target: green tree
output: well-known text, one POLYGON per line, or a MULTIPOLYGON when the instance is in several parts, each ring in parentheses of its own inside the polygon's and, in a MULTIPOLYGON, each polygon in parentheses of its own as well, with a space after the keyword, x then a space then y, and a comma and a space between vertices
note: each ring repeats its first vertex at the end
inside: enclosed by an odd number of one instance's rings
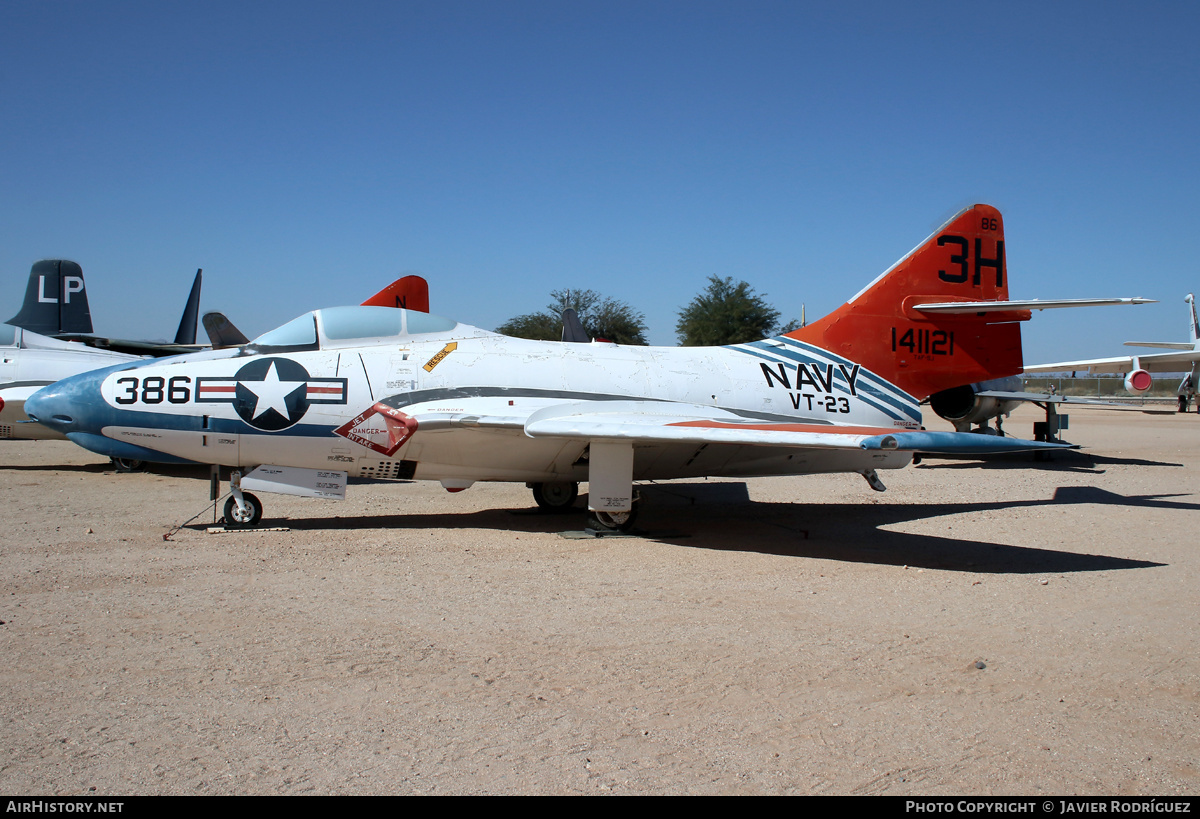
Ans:
POLYGON ((780 313, 768 304, 764 295, 757 295, 745 281, 734 284, 733 279, 710 276, 708 287, 680 311, 676 329, 681 346, 715 346, 748 342, 770 337, 778 330, 780 313))
POLYGON ((646 345, 646 326, 643 314, 635 310, 625 302, 604 297, 592 290, 556 290, 551 293, 552 302, 542 311, 517 316, 497 328, 496 332, 515 337, 557 341, 562 339, 562 314, 565 309, 573 309, 589 336, 627 345, 646 345))
POLYGON ((544 312, 521 315, 513 318, 497 328, 496 332, 509 336, 521 338, 541 340, 552 340, 556 341, 561 339, 562 323, 560 318, 544 312))

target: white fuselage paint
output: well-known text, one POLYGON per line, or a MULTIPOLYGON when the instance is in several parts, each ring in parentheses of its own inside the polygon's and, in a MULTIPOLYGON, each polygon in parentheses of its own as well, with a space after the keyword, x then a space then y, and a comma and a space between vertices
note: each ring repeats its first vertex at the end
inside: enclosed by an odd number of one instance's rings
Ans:
MULTIPOLYGON (((444 332, 338 342, 322 337, 320 351, 266 352, 254 357, 230 351, 173 357, 106 376, 101 387, 104 402, 113 410, 137 412, 136 422, 123 422, 120 411, 102 431, 105 436, 199 462, 247 467, 268 464, 347 471, 351 476, 396 477, 450 481, 587 481, 586 439, 534 438, 525 434, 521 424, 536 411, 568 402, 632 400, 680 402, 730 410, 749 422, 759 419, 845 427, 915 429, 921 425, 917 402, 883 380, 843 360, 786 339, 720 348, 659 348, 527 341, 459 325, 444 332), (234 393, 236 373, 257 358, 287 359, 303 367, 313 385, 320 378, 333 403, 311 403, 296 424, 277 431, 255 429, 239 416, 232 401, 212 401, 214 395, 234 393), (331 432, 384 400, 408 416, 421 419, 417 431, 389 456, 331 432)), ((647 479, 715 475, 743 476, 898 468, 912 461, 910 453, 809 449, 775 446, 652 443, 635 445, 634 478, 647 479)), ((286 390, 270 372, 264 381, 253 381, 255 407, 246 411, 270 418, 266 404, 278 407, 286 390)), ((363 425, 369 432, 382 432, 382 418, 377 415, 363 425)))

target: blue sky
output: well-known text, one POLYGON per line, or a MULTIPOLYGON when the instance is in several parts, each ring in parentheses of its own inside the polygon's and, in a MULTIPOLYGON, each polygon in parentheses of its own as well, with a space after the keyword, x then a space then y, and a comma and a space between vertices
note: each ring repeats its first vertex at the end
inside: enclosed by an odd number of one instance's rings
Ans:
POLYGON ((252 336, 311 308, 358 302, 400 275, 417 272, 430 280, 433 311, 487 328, 545 305, 554 288, 587 288, 629 302, 646 315, 652 343, 674 345, 677 313, 715 275, 745 280, 789 317, 816 318, 837 307, 964 205, 986 201, 1004 213, 1012 298, 1146 295, 1161 305, 1038 313, 1024 328, 1027 363, 1121 354, 1124 340, 1184 340, 1184 294, 1200 289, 1200 233, 1190 208, 1200 177, 1200 3, 550 2, 9 2, 0 7, 0 286, 15 314, 33 260, 71 257, 85 269, 97 333, 171 338, 196 267, 205 268, 202 308, 221 310, 252 336))

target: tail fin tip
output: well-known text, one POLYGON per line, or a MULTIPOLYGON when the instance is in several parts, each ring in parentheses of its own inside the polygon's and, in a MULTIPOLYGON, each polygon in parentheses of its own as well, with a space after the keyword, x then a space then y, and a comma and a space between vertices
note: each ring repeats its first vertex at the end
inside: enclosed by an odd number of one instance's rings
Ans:
POLYGON ((68 260, 49 259, 36 262, 32 265, 22 309, 8 323, 43 335, 52 336, 63 334, 91 334, 93 330, 82 269, 78 263, 68 260))

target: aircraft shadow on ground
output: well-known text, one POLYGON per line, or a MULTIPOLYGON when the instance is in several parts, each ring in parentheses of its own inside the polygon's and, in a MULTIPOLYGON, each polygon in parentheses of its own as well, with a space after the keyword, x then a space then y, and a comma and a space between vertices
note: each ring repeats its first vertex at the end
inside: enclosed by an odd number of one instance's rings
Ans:
MULTIPOLYGON (((1099 554, 1083 554, 1037 545, 1012 545, 944 535, 897 532, 888 528, 908 522, 947 518, 947 530, 952 531, 954 515, 1070 505, 1099 505, 1196 511, 1200 504, 1176 499, 1189 494, 1125 496, 1090 487, 1059 487, 1052 499, 1015 501, 915 504, 856 504, 756 503, 707 508, 711 518, 699 511, 690 513, 692 535, 679 543, 688 547, 758 552, 768 554, 982 573, 1059 573, 1157 567, 1165 564, 1099 554)), ((1046 539, 1059 541, 1059 532, 1049 531, 1046 539)))
POLYGON ((97 474, 114 471, 112 464, 102 463, 89 463, 85 464, 64 464, 60 465, 30 464, 5 465, 1 468, 7 471, 41 472, 45 473, 58 472, 97 474))
MULTIPOLYGON (((947 530, 953 531, 953 516, 1031 508, 1094 505, 1196 512, 1200 504, 1179 499, 1189 494, 1124 496, 1091 487, 1060 487, 1050 499, 932 504, 782 503, 752 502, 742 482, 712 482, 703 484, 642 486, 644 506, 635 534, 641 538, 691 548, 978 573, 1011 574, 1073 573, 1159 567, 1162 563, 1101 554, 1084 554, 1036 545, 1012 545, 944 535, 897 532, 888 528, 914 521, 948 518, 947 530)), ((299 531, 386 529, 417 535, 427 529, 479 529, 500 532, 557 533, 584 529, 584 500, 572 510, 557 514, 539 514, 533 509, 491 509, 458 514, 454 512, 264 520, 264 526, 279 525, 299 531)), ((1048 530, 1046 539, 1059 540, 1060 533, 1048 530)))
MULTIPOLYGON (((39 464, 3 465, 0 469, 18 471, 83 473, 90 474, 119 473, 111 463, 96 462, 80 464, 59 464, 55 465, 39 464)), ((168 477, 188 478, 208 481, 210 468, 206 465, 184 464, 160 464, 156 463, 147 465, 133 474, 145 473, 168 477)))

